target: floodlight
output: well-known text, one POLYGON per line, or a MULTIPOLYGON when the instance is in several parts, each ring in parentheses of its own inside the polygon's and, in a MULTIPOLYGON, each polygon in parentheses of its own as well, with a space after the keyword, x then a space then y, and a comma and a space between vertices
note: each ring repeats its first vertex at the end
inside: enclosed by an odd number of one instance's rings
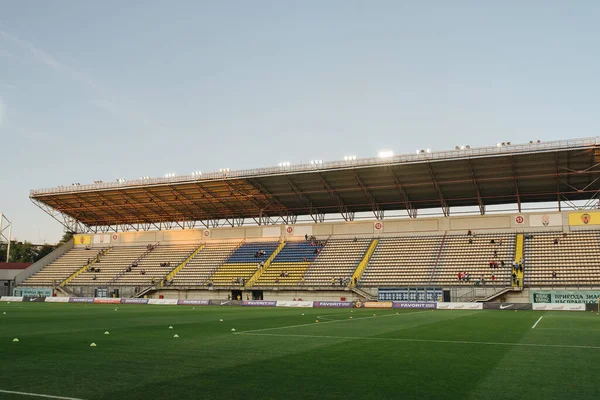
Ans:
POLYGON ((426 149, 426 153, 431 153, 431 149, 427 148, 429 149, 426 149))
POLYGON ((378 155, 381 158, 386 158, 393 157, 394 154, 393 151, 389 150, 382 150, 384 151, 380 151, 378 155))
POLYGON ((465 146, 463 145, 459 147, 461 148, 459 149, 464 150, 465 148, 465 146))

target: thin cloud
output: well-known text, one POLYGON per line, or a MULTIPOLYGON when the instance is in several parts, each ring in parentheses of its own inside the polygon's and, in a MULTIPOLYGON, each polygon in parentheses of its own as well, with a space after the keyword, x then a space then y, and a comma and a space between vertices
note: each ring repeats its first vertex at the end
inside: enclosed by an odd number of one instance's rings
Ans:
POLYGON ((31 42, 17 37, 5 31, 0 31, 0 38, 6 42, 10 43, 28 55, 32 61, 58 72, 81 84, 91 90, 95 95, 97 99, 92 100, 92 104, 116 116, 123 117, 131 121, 142 125, 146 128, 160 129, 165 130, 164 126, 152 120, 146 114, 136 111, 134 107, 124 105, 122 101, 117 101, 118 97, 98 83, 86 73, 63 62, 49 52, 36 46, 31 42))

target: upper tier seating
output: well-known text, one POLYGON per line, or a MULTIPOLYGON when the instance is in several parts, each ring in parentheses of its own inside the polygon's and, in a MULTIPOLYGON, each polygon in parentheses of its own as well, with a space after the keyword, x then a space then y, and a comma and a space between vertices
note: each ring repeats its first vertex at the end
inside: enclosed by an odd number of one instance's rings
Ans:
POLYGON ((221 265, 231 256, 235 249, 240 246, 240 241, 225 241, 223 242, 208 242, 205 246, 174 278, 174 285, 188 286, 195 285, 205 285, 209 278, 217 269, 221 265))
POLYGON ((77 286, 78 285, 105 285, 112 281, 136 260, 149 250, 144 246, 129 246, 127 247, 114 247, 103 256, 101 258, 99 263, 92 264, 94 268, 99 268, 101 272, 84 272, 69 282, 69 285, 77 286))
POLYGON ((280 252, 277 255, 272 262, 312 262, 317 256, 321 250, 321 246, 313 245, 308 241, 303 241, 299 242, 287 242, 280 252))
POLYGON ((248 242, 244 243, 235 250, 227 260, 226 263, 252 263, 256 264, 261 262, 267 260, 279 245, 279 242, 273 241, 257 241, 255 242, 248 242), (264 256, 257 257, 255 256, 261 249, 264 253, 264 256))
POLYGON ((443 235, 435 236, 409 236, 385 238, 381 238, 359 282, 359 286, 389 286, 425 285, 429 282, 441 244, 443 235))
POLYGON ((101 249, 97 248, 87 250, 78 248, 70 250, 62 256, 26 280, 22 285, 27 286, 56 286, 79 270, 87 264, 89 259, 93 260, 101 249))
POLYGON ((305 281, 302 285, 311 286, 332 286, 331 279, 337 280, 338 285, 340 278, 350 278, 367 251, 373 239, 330 239, 321 251, 304 276, 305 281))
POLYGON ((138 266, 133 268, 131 272, 127 272, 119 276, 113 284, 120 285, 143 286, 152 284, 152 280, 154 277, 154 284, 158 285, 164 277, 193 253, 200 245, 198 244, 182 244, 178 245, 158 245, 143 258, 138 262, 138 266), (166 266, 161 266, 161 263, 171 263, 166 266), (141 274, 143 270, 146 274, 141 274))
POLYGON ((524 243, 525 256, 524 275, 525 285, 556 285, 588 286, 600 284, 600 233, 596 231, 584 231, 580 232, 572 232, 565 235, 561 232, 544 233, 533 233, 526 236, 524 243), (557 238, 559 244, 553 244, 557 238), (557 274, 553 279, 553 272, 557 274))

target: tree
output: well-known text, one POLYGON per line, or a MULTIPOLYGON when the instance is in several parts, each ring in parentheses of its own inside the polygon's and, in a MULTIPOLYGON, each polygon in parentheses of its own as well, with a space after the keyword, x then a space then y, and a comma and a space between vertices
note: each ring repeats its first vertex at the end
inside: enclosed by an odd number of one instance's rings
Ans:
POLYGON ((59 244, 67 243, 68 242, 73 238, 74 232, 73 232, 68 231, 64 233, 61 240, 60 240, 59 244))
POLYGON ((45 244, 39 248, 35 257, 34 258, 34 262, 38 261, 55 250, 58 246, 59 245, 55 245, 45 244))

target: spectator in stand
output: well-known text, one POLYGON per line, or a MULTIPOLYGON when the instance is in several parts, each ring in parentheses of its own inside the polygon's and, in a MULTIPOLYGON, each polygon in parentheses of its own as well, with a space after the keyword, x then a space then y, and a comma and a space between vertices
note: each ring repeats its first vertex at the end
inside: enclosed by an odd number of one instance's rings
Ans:
POLYGON ((472 236, 472 231, 469 229, 467 233, 467 236, 472 236))
POLYGON ((558 245, 559 243, 559 239, 557 238, 556 237, 553 241, 554 245, 558 245))
POLYGON ((332 286, 335 286, 335 277, 334 279, 332 276, 331 281, 332 286))
POLYGON ((156 278, 152 277, 151 282, 151 283, 154 287, 155 283, 155 279, 156 278))
POLYGON ((309 238, 307 234, 305 234, 305 239, 307 242, 309 238))
POLYGON ((470 237, 469 236, 468 243, 468 244, 472 244, 473 242, 472 238, 470 237))
POLYGON ((458 272, 458 280, 461 281, 462 279, 462 273, 460 272, 458 272))
POLYGON ((142 270, 140 271, 141 275, 145 275, 146 273, 146 271, 144 270, 142 270))
POLYGON ((275 281, 275 283, 279 283, 279 278, 276 278, 275 281))
POLYGON ((493 273, 492 272, 491 277, 492 282, 494 282, 496 278, 495 279, 495 274, 493 273))
POLYGON ((500 263, 502 268, 503 266, 504 268, 505 264, 504 259, 503 261, 502 259, 500 263))
POLYGON ((512 276, 512 282, 515 283, 516 281, 517 276, 515 272, 513 272, 511 276, 512 276))
POLYGON ((467 282, 471 281, 470 280, 470 274, 468 273, 466 273, 465 276, 467 282))
POLYGON ((95 280, 97 279, 97 277, 95 274, 92 279, 95 280))
POLYGON ((557 278, 557 275, 556 271, 552 271, 552 278, 555 279, 557 278))
POLYGON ((496 256, 497 258, 498 254, 497 250, 494 250, 493 252, 495 258, 496 256))
POLYGON ((489 262, 489 267, 492 268, 494 267, 494 261, 493 260, 489 262))

